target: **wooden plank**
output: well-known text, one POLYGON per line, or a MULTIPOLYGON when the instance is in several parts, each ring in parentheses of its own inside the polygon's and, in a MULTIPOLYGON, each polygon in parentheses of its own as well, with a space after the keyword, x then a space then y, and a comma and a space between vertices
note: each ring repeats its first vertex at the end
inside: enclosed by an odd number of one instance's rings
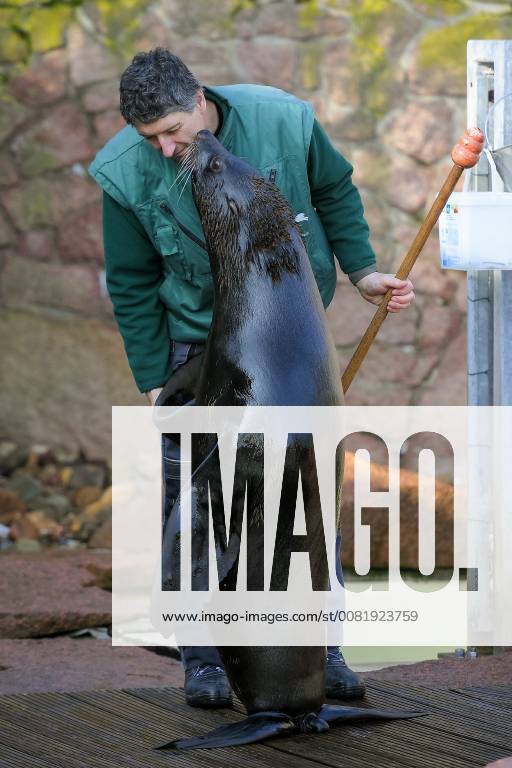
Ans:
POLYGON ((217 726, 242 719, 243 711, 238 702, 235 710, 203 710, 191 708, 185 704, 183 691, 171 688, 71 693, 42 693, 0 697, 0 768, 147 768, 162 768, 171 764, 180 768, 317 768, 367 768, 373 766, 390 768, 482 768, 491 762, 509 757, 512 750, 512 726, 510 715, 511 690, 506 687, 485 687, 447 691, 381 681, 369 681, 367 706, 392 707, 429 711, 426 717, 411 721, 368 722, 333 725, 328 733, 314 736, 300 735, 244 747, 188 752, 157 752, 153 747, 168 740, 205 733, 217 726))

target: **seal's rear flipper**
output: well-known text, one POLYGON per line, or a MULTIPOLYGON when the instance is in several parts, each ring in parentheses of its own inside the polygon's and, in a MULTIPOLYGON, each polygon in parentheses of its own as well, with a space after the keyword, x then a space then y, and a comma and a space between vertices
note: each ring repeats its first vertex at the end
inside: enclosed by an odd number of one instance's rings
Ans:
POLYGON ((155 748, 160 750, 167 749, 177 749, 184 750, 198 748, 207 748, 240 745, 261 741, 283 734, 296 732, 296 727, 293 719, 284 713, 272 712, 263 712, 251 715, 242 721, 222 726, 211 731, 203 736, 194 737, 186 739, 178 739, 155 748))
POLYGON ((262 741, 271 738, 302 733, 319 733, 330 729, 328 723, 342 720, 349 721, 368 719, 380 720, 397 719, 408 719, 421 716, 426 713, 421 713, 403 710, 386 710, 324 705, 317 715, 313 712, 305 715, 293 718, 284 713, 274 712, 261 712, 251 715, 240 722, 222 726, 202 736, 171 741, 155 749, 176 749, 185 750, 197 748, 209 748, 240 745, 262 741))
POLYGON ((322 706, 318 714, 320 718, 327 722, 362 720, 364 719, 379 720, 411 719, 418 717, 424 716, 428 713, 414 712, 415 711, 393 709, 387 710, 346 706, 332 705, 327 704, 322 706))

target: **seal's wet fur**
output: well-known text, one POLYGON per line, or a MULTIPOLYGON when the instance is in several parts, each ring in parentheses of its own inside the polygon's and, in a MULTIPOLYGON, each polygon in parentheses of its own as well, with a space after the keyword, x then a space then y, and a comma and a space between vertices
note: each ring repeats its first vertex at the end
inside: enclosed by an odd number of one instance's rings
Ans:
MULTIPOLYGON (((342 405, 343 397, 336 351, 327 328, 325 313, 303 241, 289 205, 275 186, 243 160, 232 155, 207 131, 199 132, 184 161, 192 170, 192 190, 205 233, 214 281, 215 303, 212 324, 206 347, 196 399, 197 405, 342 405)), ((250 717, 197 738, 177 740, 163 746, 184 749, 244 744, 291 733, 308 733, 326 731, 331 720, 411 718, 415 713, 325 705, 325 647, 224 647, 218 649, 232 687, 248 711, 250 717)), ((328 574, 325 561, 313 553, 311 563, 312 572, 327 588, 328 574)), ((164 542, 164 571, 172 581, 172 541, 164 542)), ((248 525, 257 525, 263 514, 248 508, 248 525)), ((230 560, 227 552, 224 578, 229 578, 230 560)), ((298 434, 296 451, 305 449, 298 434)), ((323 515, 318 514, 319 534, 323 515)))

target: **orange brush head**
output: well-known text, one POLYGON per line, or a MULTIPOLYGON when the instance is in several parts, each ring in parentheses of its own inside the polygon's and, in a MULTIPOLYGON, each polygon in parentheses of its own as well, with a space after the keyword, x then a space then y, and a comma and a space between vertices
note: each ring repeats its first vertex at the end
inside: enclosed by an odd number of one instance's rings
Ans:
POLYGON ((483 132, 478 128, 471 128, 466 131, 458 142, 454 147, 451 154, 452 159, 455 164, 463 168, 471 168, 477 164, 481 153, 483 149, 485 140, 483 132))

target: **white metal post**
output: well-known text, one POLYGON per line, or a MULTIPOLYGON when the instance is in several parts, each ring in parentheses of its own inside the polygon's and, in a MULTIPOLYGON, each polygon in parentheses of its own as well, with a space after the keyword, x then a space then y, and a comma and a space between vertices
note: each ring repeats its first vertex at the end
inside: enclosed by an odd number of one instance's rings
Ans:
MULTIPOLYGON (((468 405, 512 405, 512 271, 468 271, 468 405)), ((467 91, 468 127, 478 126, 483 130, 490 107, 507 94, 512 94, 512 41, 500 41, 485 40, 468 42, 467 91)), ((490 488, 489 509, 473 509, 469 498, 469 504, 473 535, 468 542, 468 554, 477 563, 479 548, 487 544, 491 547, 493 528, 491 521, 499 516, 503 524, 507 509, 496 510, 492 492, 490 488)), ((494 148, 512 143, 512 97, 502 103, 502 109, 495 110, 493 120, 489 122, 489 139, 494 148)), ((471 177, 470 189, 476 192, 503 191, 503 184, 484 154, 471 177)), ((493 436, 482 434, 487 430, 476 427, 471 437, 471 445, 477 447, 475 454, 486 467, 473 467, 472 475, 492 477, 490 448, 486 454, 485 447, 493 436)), ((488 628, 487 617, 482 617, 479 626, 482 631, 482 645, 488 628)), ((477 588, 473 575, 468 574, 468 590, 477 588)), ((495 499, 506 499, 502 489, 496 489, 495 499)), ((494 573, 494 579, 500 579, 500 573, 494 573)), ((499 430, 499 421, 493 421, 499 430)), ((508 530, 501 525, 500 530, 508 530)), ((486 495, 474 495, 481 498, 486 495)))

